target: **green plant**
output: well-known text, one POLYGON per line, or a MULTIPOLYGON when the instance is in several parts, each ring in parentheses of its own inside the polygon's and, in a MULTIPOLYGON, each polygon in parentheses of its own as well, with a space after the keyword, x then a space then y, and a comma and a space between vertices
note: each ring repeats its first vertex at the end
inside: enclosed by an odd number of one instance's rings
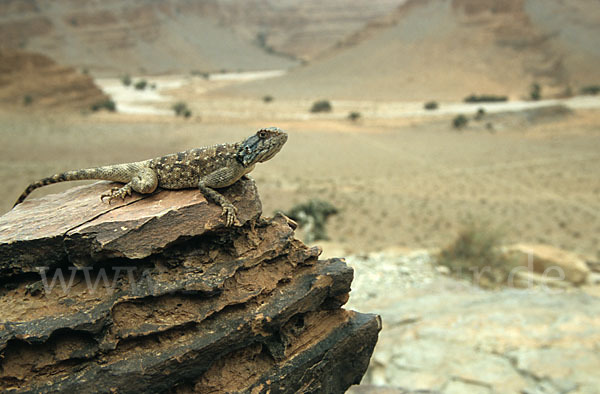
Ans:
POLYGON ((274 100, 273 96, 269 95, 265 95, 263 98, 263 102, 268 103, 272 102, 274 100))
POLYGON ((437 102, 435 101, 429 101, 424 104, 424 109, 429 110, 434 110, 438 109, 439 106, 437 102))
POLYGON ((484 288, 494 288, 506 282, 512 270, 517 266, 517 262, 508 257, 500 250, 502 235, 497 229, 492 228, 487 224, 470 222, 462 229, 455 240, 441 250, 437 259, 439 264, 447 267, 452 274, 458 277, 471 279, 476 284, 484 288))
POLYGON ((182 117, 187 118, 191 117, 192 113, 191 111, 185 102, 176 102, 172 107, 173 111, 174 111, 176 116, 184 116, 182 117))
POLYGON ((596 95, 600 94, 600 85, 590 85, 584 87, 580 89, 581 94, 586 95, 596 95))
POLYGON ((111 99, 105 99, 107 100, 100 101, 95 103, 91 105, 91 110, 95 112, 104 109, 111 112, 115 112, 116 110, 116 103, 111 99))
POLYGON ((479 108, 477 111, 475 116, 474 119, 478 121, 482 119, 483 119, 484 115, 485 117, 486 112, 484 108, 479 108))
POLYGON ((147 81, 142 79, 137 82, 136 82, 134 86, 136 90, 144 90, 148 84, 147 81))
POLYGON ((308 243, 320 240, 327 240, 328 238, 325 227, 327 219, 330 216, 338 213, 338 209, 328 202, 320 199, 312 199, 304 203, 295 205, 293 208, 286 213, 287 216, 296 221, 303 230, 305 241, 308 243))
POLYGON ((28 94, 23 97, 23 105, 28 106, 32 104, 33 102, 33 97, 30 95, 28 94))
POLYGON ((468 122, 468 118, 465 116, 461 114, 455 117, 452 122, 453 127, 457 129, 462 129, 463 127, 467 126, 468 122))
POLYGON ((508 97, 507 96, 485 95, 476 95, 472 94, 464 99, 464 102, 469 103, 491 102, 503 102, 508 101, 508 97))
POLYGON ((127 74, 121 77, 121 81, 124 86, 130 86, 132 82, 131 77, 127 74))
POLYGON ((325 112, 330 112, 332 111, 332 107, 329 101, 327 100, 320 100, 315 102, 314 102, 310 110, 310 112, 314 113, 325 112))
POLYGON ((530 88, 530 99, 536 101, 541 99, 541 86, 537 83, 533 83, 530 88))
POLYGON ((348 119, 352 121, 356 121, 360 119, 361 118, 361 114, 360 113, 356 111, 349 112, 348 119))

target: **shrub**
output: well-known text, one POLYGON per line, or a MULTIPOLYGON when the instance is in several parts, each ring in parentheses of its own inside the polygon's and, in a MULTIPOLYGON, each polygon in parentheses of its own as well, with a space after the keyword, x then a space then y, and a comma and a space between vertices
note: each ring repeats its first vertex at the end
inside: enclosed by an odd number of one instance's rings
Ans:
POLYGON ((33 102, 33 97, 30 95, 28 94, 23 97, 23 105, 28 106, 32 104, 33 102))
POLYGON ((361 114, 360 113, 356 111, 349 112, 348 119, 352 121, 356 121, 360 119, 361 118, 361 114))
POLYGON ((538 83, 534 83, 531 85, 530 92, 530 99, 536 101, 541 99, 541 87, 538 83))
POLYGON ((486 112, 484 108, 479 108, 476 113, 475 117, 473 118, 476 120, 481 120, 485 116, 486 112))
POLYGON ((469 103, 491 102, 503 102, 508 101, 508 97, 507 96, 485 95, 476 95, 472 94, 464 99, 464 102, 469 103))
POLYGON ((465 116, 461 114, 455 117, 452 122, 453 127, 457 129, 461 129, 467 125, 468 123, 468 118, 465 116))
POLYGON ((424 104, 424 109, 429 110, 434 110, 438 109, 439 106, 437 102, 435 101, 429 101, 424 104))
POLYGON ((586 95, 596 95, 600 94, 600 85, 590 85, 582 88, 581 89, 581 94, 586 95))
POLYGON ((273 96, 269 95, 265 95, 263 98, 263 102, 268 103, 272 102, 274 100, 273 96))
POLYGON ((323 112, 331 112, 332 108, 331 103, 327 100, 321 100, 313 103, 312 108, 311 106, 310 112, 314 113, 323 112))
POLYGON ((438 264, 446 266, 454 276, 471 279, 476 284, 484 288, 494 288, 506 282, 512 270, 517 266, 517 262, 504 255, 500 249, 502 236, 499 231, 484 224, 470 223, 463 228, 454 241, 441 250, 438 256, 438 264))
POLYGON ((290 211, 285 214, 297 222, 299 226, 303 229, 305 241, 308 243, 320 240, 327 240, 328 238, 325 227, 327 218, 332 215, 337 214, 338 210, 329 202, 318 199, 311 199, 308 202, 296 205, 290 211))
POLYGON ((146 80, 138 80, 140 81, 136 82, 134 86, 136 90, 144 90, 148 84, 146 80))
POLYGON ((122 77, 121 76, 121 81, 124 86, 130 86, 132 82, 131 77, 127 74, 122 77))
POLYGON ((187 118, 191 117, 192 113, 185 102, 176 102, 172 107, 173 111, 175 112, 176 116, 184 116, 182 117, 187 118))
POLYGON ((94 103, 91 107, 91 110, 96 112, 97 111, 104 109, 111 112, 115 112, 116 110, 116 103, 111 99, 108 99, 94 103))

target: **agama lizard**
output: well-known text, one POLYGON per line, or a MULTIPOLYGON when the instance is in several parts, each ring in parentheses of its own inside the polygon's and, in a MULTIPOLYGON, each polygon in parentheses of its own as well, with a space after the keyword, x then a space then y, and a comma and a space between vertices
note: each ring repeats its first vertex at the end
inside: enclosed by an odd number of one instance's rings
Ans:
POLYGON ((152 193, 159 187, 165 189, 180 189, 198 187, 205 197, 219 204, 223 209, 228 227, 237 221, 236 208, 222 195, 215 190, 231 185, 254 169, 256 163, 267 161, 280 151, 287 140, 287 132, 275 127, 261 129, 255 134, 238 143, 230 144, 222 144, 206 147, 198 148, 143 161, 70 171, 47 177, 29 185, 16 202, 15 206, 22 202, 34 190, 40 187, 64 181, 83 180, 104 180, 125 183, 123 187, 116 187, 101 195, 100 199, 108 198, 109 205, 114 198, 124 199, 134 191, 144 194, 152 193))

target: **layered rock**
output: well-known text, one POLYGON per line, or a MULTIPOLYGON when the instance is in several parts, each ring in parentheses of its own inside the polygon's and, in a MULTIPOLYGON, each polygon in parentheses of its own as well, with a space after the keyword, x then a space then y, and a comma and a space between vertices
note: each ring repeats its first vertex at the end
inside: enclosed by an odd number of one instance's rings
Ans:
POLYGON ((1 390, 17 392, 147 392, 287 392, 306 391, 341 392, 359 382, 367 367, 381 325, 378 317, 340 309, 347 299, 354 272, 341 259, 318 260, 320 249, 307 247, 293 237, 295 224, 281 214, 271 219, 262 218, 260 202, 253 181, 243 180, 223 192, 238 209, 241 227, 225 228, 218 205, 208 203, 197 190, 167 191, 107 206, 97 196, 111 185, 103 182, 26 202, 0 218, 0 275, 3 284, 0 311, 1 390))
POLYGON ((16 107, 83 109, 89 109, 92 105, 106 101, 110 98, 101 91, 90 76, 77 72, 74 68, 59 65, 53 60, 42 54, 16 50, 0 50, 0 104, 16 107))

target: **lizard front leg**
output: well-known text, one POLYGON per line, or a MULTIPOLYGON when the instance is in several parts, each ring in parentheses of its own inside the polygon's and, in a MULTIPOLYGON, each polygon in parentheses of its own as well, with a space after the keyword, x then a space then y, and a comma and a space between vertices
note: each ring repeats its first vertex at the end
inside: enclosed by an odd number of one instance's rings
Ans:
POLYGON ((131 196, 132 190, 142 194, 148 194, 153 192, 158 187, 158 178, 154 170, 148 167, 142 167, 134 173, 130 182, 126 183, 123 187, 117 187, 113 188, 108 192, 101 194, 101 200, 108 198, 109 205, 113 199, 118 198, 125 199, 127 195, 131 196))
POLYGON ((232 226, 235 222, 239 223, 237 219, 237 210, 234 205, 230 202, 222 195, 215 190, 209 187, 201 180, 198 185, 199 189, 206 198, 211 200, 215 202, 221 206, 223 210, 222 214, 226 216, 226 226, 232 226))

